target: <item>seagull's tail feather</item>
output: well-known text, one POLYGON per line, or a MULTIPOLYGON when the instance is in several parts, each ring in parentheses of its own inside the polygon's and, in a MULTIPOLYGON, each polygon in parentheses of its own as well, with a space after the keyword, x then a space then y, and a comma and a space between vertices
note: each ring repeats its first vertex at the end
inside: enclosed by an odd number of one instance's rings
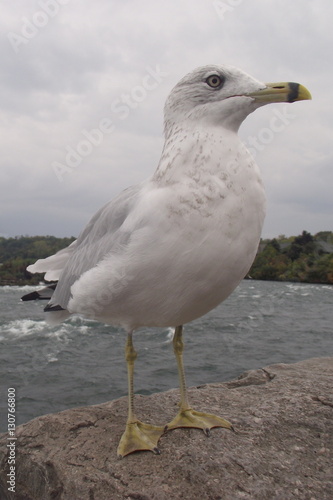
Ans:
MULTIPOLYGON (((57 325, 69 318, 70 313, 65 309, 58 305, 54 305, 49 302, 44 309, 46 322, 52 326, 57 325)), ((21 301, 40 300, 50 300, 56 288, 57 283, 53 283, 37 291, 32 292, 21 297, 21 301)))
POLYGON ((52 296, 57 285, 57 283, 55 283, 47 286, 38 290, 25 295, 21 297, 22 302, 23 301, 38 300, 50 300, 52 296))
POLYGON ((45 313, 45 317, 46 321, 50 326, 54 326, 59 324, 67 319, 72 315, 66 309, 62 309, 59 305, 59 309, 55 310, 52 310, 52 306, 48 309, 46 308, 44 309, 45 313))
MULTIPOLYGON (((59 251, 55 254, 44 259, 39 259, 33 264, 27 267, 27 270, 32 273, 46 273, 44 279, 48 281, 58 281, 63 270, 67 262, 77 245, 77 239, 71 245, 59 251)), ((45 308, 45 318, 48 324, 53 325, 57 325, 66 320, 71 314, 60 306, 49 302, 45 308)), ((56 288, 57 283, 53 283, 39 290, 23 296, 21 300, 25 301, 34 300, 50 300, 56 288)))
POLYGON ((51 325, 55 325, 59 324, 67 319, 70 315, 69 311, 63 308, 59 305, 51 304, 53 303, 48 303, 44 309, 46 319, 47 323, 51 325))
POLYGON ((67 247, 59 251, 55 254, 51 256, 44 259, 39 259, 33 264, 28 266, 27 269, 30 273, 46 273, 44 279, 48 281, 56 281, 59 279, 60 275, 68 260, 77 245, 77 239, 67 247))

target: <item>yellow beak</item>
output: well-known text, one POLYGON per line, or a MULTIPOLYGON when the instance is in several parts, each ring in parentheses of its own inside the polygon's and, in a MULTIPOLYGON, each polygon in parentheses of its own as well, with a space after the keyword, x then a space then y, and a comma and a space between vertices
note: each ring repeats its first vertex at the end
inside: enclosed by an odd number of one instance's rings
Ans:
POLYGON ((312 99, 310 92, 302 85, 298 83, 292 82, 278 82, 276 83, 266 83, 266 88, 261 90, 246 94, 246 95, 254 98, 256 102, 264 103, 287 102, 291 103, 297 101, 304 100, 308 100, 312 99))

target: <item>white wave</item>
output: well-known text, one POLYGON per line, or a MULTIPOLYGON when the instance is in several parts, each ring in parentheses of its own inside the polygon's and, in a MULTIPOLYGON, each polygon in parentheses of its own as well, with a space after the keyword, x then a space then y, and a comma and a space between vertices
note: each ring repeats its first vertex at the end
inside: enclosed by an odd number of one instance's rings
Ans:
POLYGON ((174 337, 175 329, 171 327, 170 326, 167 330, 166 339, 163 343, 164 344, 168 344, 172 342, 174 337))
POLYGON ((82 320, 78 321, 74 319, 65 323, 63 323, 54 327, 50 327, 44 320, 20 319, 16 319, 0 325, 0 340, 11 338, 18 338, 25 337, 37 334, 46 338, 54 338, 59 340, 63 340, 67 336, 73 332, 81 334, 88 334, 91 329, 90 325, 83 321, 82 320))
POLYGON ((47 328, 46 321, 37 321, 29 319, 17 319, 4 324, 0 326, 1 339, 7 338, 8 336, 13 337, 22 337, 31 335, 44 330, 47 328))
POLYGON ((41 284, 39 285, 24 285, 20 286, 16 285, 10 286, 12 285, 5 285, 1 287, 1 291, 7 292, 16 291, 20 291, 24 293, 27 292, 32 292, 42 287, 40 286, 45 286, 45 284, 41 284))
POLYGON ((328 289, 333 288, 329 285, 312 283, 290 283, 285 286, 288 288, 294 290, 302 290, 300 291, 309 290, 313 290, 313 289, 317 290, 328 289))

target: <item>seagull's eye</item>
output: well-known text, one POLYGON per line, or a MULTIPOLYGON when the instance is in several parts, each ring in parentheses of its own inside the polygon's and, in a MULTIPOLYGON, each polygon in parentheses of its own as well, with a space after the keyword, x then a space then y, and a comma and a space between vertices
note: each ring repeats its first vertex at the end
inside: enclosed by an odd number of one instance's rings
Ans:
POLYGON ((218 75, 210 75, 206 80, 206 82, 209 86, 213 88, 217 88, 221 86, 223 83, 223 79, 218 75))

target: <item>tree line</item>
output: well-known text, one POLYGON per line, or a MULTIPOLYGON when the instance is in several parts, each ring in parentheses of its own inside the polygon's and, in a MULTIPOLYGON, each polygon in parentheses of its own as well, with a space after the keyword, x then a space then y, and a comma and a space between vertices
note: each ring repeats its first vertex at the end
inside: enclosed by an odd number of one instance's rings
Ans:
POLYGON ((39 274, 33 275, 26 270, 27 265, 34 263, 38 259, 44 258, 49 256, 61 249, 69 245, 76 238, 59 238, 52 236, 19 236, 21 237, 8 238, 0 237, 0 285, 24 285, 29 284, 34 285, 43 280, 43 275, 39 274))
POLYGON ((259 247, 258 253, 249 273, 249 277, 260 280, 300 282, 333 284, 333 233, 329 231, 322 231, 313 236, 308 231, 303 231, 301 235, 294 237, 287 238, 283 235, 270 240, 262 240, 259 247))
MULTIPOLYGON (((247 277, 260 280, 302 282, 314 283, 333 284, 333 233, 329 231, 323 231, 313 235, 304 230, 300 236, 285 237, 283 234, 276 238, 261 240, 256 258, 247 277)), ((42 274, 33 275, 26 270, 27 266, 38 259, 46 257, 69 245, 76 238, 57 238, 53 236, 19 236, 21 237, 8 238, 0 237, 0 285, 36 285, 44 279, 42 274)))

